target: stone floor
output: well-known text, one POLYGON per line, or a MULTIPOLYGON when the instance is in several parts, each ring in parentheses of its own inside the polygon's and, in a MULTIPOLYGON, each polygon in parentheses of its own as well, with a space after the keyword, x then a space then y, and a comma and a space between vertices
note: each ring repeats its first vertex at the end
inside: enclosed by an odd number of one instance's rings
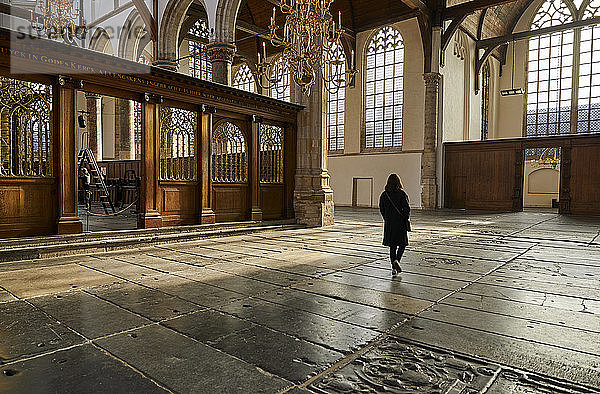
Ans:
POLYGON ((532 212, 508 214, 451 212, 414 213, 411 243, 402 261, 403 272, 399 278, 391 278, 386 249, 380 245, 382 226, 376 210, 337 210, 337 224, 330 228, 291 230, 198 241, 130 251, 0 264, 0 392, 244 392, 301 392, 554 393, 588 393, 600 391, 600 218, 577 218, 532 212))
POLYGON ((135 206, 131 207, 115 207, 116 211, 115 213, 112 212, 106 213, 101 205, 95 202, 89 211, 85 205, 80 205, 78 209, 83 225, 83 232, 90 232, 112 231, 127 230, 137 229, 137 216, 135 206))

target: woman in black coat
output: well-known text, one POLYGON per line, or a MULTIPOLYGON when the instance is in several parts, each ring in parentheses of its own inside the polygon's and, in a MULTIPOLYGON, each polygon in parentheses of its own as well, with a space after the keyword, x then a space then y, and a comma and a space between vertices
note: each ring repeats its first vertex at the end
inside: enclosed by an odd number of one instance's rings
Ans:
POLYGON ((383 245, 390 247, 390 257, 392 265, 392 275, 395 276, 402 271, 399 262, 408 243, 408 239, 409 223, 410 209, 407 195, 404 191, 398 174, 391 174, 388 179, 385 189, 380 198, 379 207, 384 220, 384 234, 383 245))

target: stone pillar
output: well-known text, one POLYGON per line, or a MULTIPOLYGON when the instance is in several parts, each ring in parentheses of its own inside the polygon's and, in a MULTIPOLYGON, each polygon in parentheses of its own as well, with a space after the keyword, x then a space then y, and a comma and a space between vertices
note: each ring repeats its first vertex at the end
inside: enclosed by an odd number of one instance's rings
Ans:
POLYGON ((425 109, 424 142, 424 150, 422 162, 422 208, 428 210, 433 210, 437 208, 438 185, 437 180, 437 137, 439 117, 439 87, 441 79, 441 74, 433 72, 424 74, 425 84, 425 109))
POLYGON ((57 99, 54 103, 54 113, 57 114, 56 120, 57 130, 57 153, 56 157, 58 172, 58 219, 57 228, 58 234, 73 234, 82 232, 82 223, 78 215, 77 158, 76 149, 77 145, 76 136, 76 90, 82 87, 72 79, 65 77, 59 77, 59 84, 55 87, 54 95, 57 99))
POLYGON ((326 118, 326 108, 324 88, 320 75, 317 75, 317 80, 313 87, 309 97, 304 96, 299 89, 293 89, 296 93, 293 101, 304 105, 305 109, 298 114, 297 143, 297 164, 294 197, 294 208, 297 221, 302 224, 310 226, 325 226, 334 224, 334 213, 333 192, 330 186, 330 179, 327 169, 326 118))
POLYGON ((100 95, 91 93, 86 93, 86 98, 88 117, 87 125, 88 139, 88 145, 98 161, 101 161, 103 156, 102 137, 102 98, 100 95))
POLYGON ((168 70, 171 71, 177 72, 178 68, 179 68, 179 64, 175 59, 167 58, 162 58, 153 62, 152 66, 163 68, 168 70))
POLYGON ((132 101, 125 99, 116 99, 115 108, 116 117, 115 124, 116 128, 115 133, 115 159, 124 160, 131 160, 135 159, 135 150, 134 135, 133 120, 132 101))
POLYGON ((220 83, 226 85, 231 86, 232 82, 232 71, 231 67, 233 62, 236 51, 236 45, 225 42, 210 42, 207 47, 207 52, 208 58, 212 65, 212 74, 213 82, 220 83))

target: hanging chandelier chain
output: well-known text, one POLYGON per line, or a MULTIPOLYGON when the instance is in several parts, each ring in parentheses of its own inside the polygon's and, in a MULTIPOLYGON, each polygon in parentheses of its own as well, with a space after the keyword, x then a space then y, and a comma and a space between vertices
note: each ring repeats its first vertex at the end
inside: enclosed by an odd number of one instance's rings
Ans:
POLYGON ((282 13, 286 16, 284 27, 278 26, 276 22, 276 7, 273 8, 273 13, 271 20, 269 38, 272 46, 282 48, 282 55, 273 61, 267 61, 266 45, 263 41, 262 54, 258 52, 258 79, 261 86, 267 89, 285 89, 287 84, 292 83, 285 80, 286 71, 304 93, 309 96, 311 88, 319 77, 323 81, 326 89, 332 93, 346 87, 357 72, 354 68, 354 51, 352 51, 351 67, 346 70, 343 51, 336 51, 342 46, 341 39, 344 31, 340 11, 337 22, 329 11, 334 0, 281 0, 279 6, 282 13), (282 33, 278 34, 281 29, 282 33))

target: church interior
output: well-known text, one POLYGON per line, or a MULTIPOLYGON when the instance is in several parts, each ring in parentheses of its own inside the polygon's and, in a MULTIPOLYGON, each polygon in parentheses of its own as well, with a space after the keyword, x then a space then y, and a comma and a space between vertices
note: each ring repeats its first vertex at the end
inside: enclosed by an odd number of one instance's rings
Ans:
POLYGON ((600 0, 0 0, 0 392, 387 393, 600 393, 600 0), (392 266, 384 235, 390 225, 381 201, 386 196, 404 221, 409 241, 392 266), (389 196, 390 174, 398 174, 407 209, 400 211, 389 196))

